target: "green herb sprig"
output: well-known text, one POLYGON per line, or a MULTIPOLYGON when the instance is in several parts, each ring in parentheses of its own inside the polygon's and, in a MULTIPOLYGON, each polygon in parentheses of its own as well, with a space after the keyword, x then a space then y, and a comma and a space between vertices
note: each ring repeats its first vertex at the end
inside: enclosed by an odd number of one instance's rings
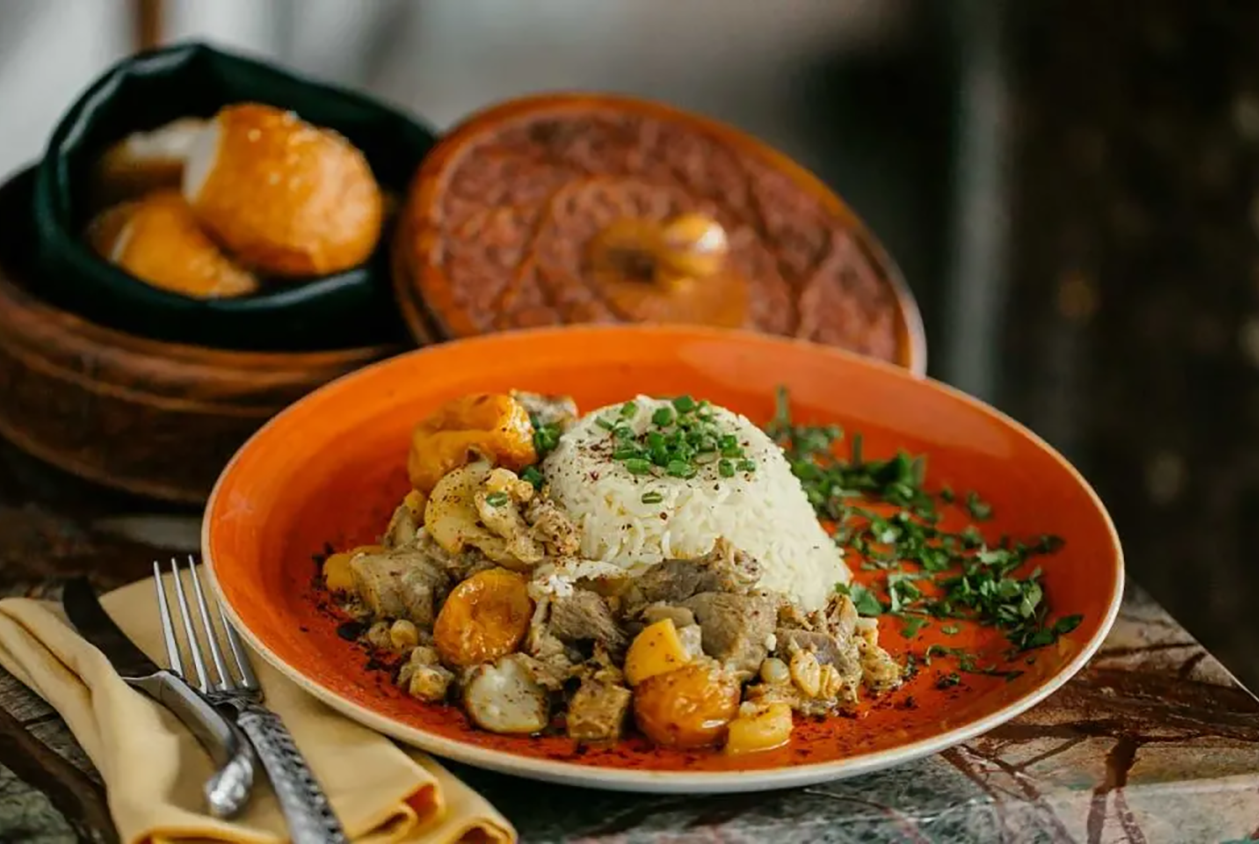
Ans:
MULTIPOLYGON (((902 634, 911 639, 933 619, 950 621, 939 628, 946 636, 960 632, 956 620, 1000 628, 1012 646, 1007 656, 1048 645, 1077 627, 1082 619, 1078 615, 1052 619, 1039 568, 1023 574, 1031 558, 1054 553, 1063 546, 1060 537, 1044 536, 1029 544, 1004 539, 992 546, 973 523, 954 533, 941 528, 940 504, 959 503, 975 522, 992 518, 992 506, 973 491, 960 495, 947 486, 932 494, 927 487, 926 458, 901 451, 885 460, 866 460, 860 434, 850 437, 847 460, 835 454, 844 434, 838 427, 794 424, 786 391, 779 390, 775 415, 764 430, 779 444, 819 518, 835 523, 835 542, 861 555, 863 569, 878 572, 872 588, 854 584, 836 586, 839 592, 849 595, 861 616, 893 615, 903 620, 902 634), (874 505, 891 505, 892 515, 869 509, 874 505)), ((1007 676, 1012 674, 991 666, 980 670, 971 656, 962 660, 961 670, 1007 676)), ((927 662, 932 654, 950 651, 937 645, 928 650, 927 662)))

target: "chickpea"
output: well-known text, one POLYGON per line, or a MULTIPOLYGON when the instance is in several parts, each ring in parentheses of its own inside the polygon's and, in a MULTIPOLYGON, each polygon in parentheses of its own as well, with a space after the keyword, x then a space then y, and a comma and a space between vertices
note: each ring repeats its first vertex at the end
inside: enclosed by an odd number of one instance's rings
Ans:
POLYGON ((419 640, 419 633, 415 623, 405 619, 399 619, 393 623, 389 632, 389 636, 393 649, 402 652, 415 647, 419 640))
POLYGON ((767 684, 773 685, 790 683, 790 672, 786 663, 775 657, 769 657, 763 661, 760 670, 760 677, 767 684))

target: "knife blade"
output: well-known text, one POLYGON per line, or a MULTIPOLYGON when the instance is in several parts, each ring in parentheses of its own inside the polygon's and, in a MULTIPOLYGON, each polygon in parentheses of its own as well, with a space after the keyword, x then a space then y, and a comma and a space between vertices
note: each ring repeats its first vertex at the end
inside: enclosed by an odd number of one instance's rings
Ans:
POLYGON ((65 585, 62 604, 67 617, 82 636, 108 659, 123 681, 146 694, 171 711, 193 734, 208 752, 218 769, 206 783, 204 793, 209 811, 214 817, 229 818, 239 813, 248 800, 254 780, 255 758, 251 745, 234 722, 213 707, 205 697, 177 674, 158 665, 126 636, 104 609, 86 578, 76 578, 65 585))

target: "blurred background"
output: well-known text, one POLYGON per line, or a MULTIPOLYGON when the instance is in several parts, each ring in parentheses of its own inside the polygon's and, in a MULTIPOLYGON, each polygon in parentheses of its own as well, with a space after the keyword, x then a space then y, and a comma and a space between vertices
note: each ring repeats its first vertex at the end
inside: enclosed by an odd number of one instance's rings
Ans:
POLYGON ((613 90, 657 98, 731 122, 774 144, 820 174, 863 216, 902 266, 925 314, 933 375, 994 403, 1062 449, 1094 484, 1119 524, 1131 573, 1252 687, 1259 683, 1258 569, 1250 556, 1259 541, 1259 55, 1253 49, 1259 6, 1211 0, 1100 4, 1076 0, 435 0, 2 0, 0 15, 0 173, 37 158, 54 123, 82 89, 111 63, 141 47, 193 38, 264 56, 305 72, 373 93, 444 128, 483 105, 527 92, 557 88, 613 90))

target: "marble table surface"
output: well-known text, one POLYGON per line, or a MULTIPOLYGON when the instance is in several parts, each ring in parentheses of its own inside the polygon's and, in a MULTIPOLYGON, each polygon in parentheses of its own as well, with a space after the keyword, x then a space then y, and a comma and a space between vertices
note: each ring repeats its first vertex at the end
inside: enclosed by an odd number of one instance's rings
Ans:
MULTIPOLYGON (((1259 839, 1259 701, 1139 587, 1130 585, 1115 629, 1090 665, 1057 694, 1014 721, 940 755, 880 773, 808 788, 739 796, 693 797, 625 795, 547 785, 451 766, 513 820, 525 842, 766 842, 1215 842, 1238 842, 1259 839)), ((108 494, 52 472, 0 443, 0 595, 56 596, 59 582, 81 572, 103 590, 140 578, 154 557, 196 548, 198 516, 108 494)), ((0 671, 0 842, 116 841, 98 776, 56 714, 12 678, 0 671)))

